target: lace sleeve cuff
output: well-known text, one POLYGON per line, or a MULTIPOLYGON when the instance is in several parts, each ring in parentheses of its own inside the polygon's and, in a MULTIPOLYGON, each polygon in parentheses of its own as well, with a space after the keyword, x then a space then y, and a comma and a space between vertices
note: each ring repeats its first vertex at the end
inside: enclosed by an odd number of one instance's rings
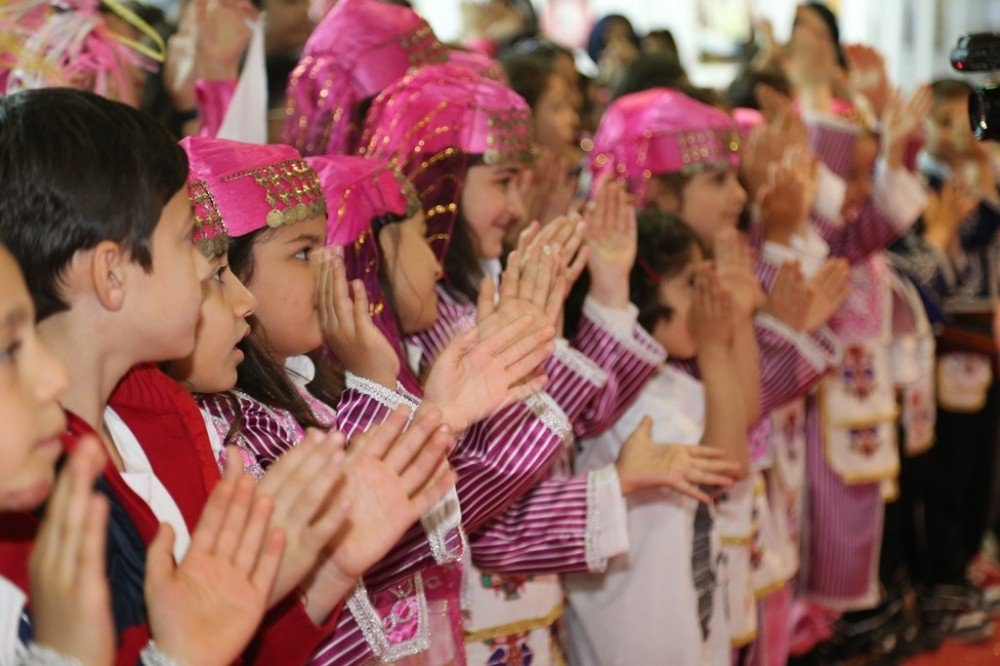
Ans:
POLYGON ((815 334, 811 335, 795 330, 771 316, 767 314, 758 314, 754 320, 757 325, 791 342, 799 352, 819 373, 832 366, 838 358, 840 348, 833 338, 824 334, 815 334))
POLYGON ((397 390, 392 390, 366 378, 355 375, 349 372, 345 372, 345 384, 347 388, 371 397, 391 410, 401 405, 406 405, 413 413, 417 407, 417 403, 410 399, 408 391, 402 393, 397 390))
POLYGON ((588 473, 587 494, 586 560, 589 571, 596 573, 604 571, 610 558, 628 551, 629 542, 626 501, 622 494, 618 477, 613 464, 588 473))

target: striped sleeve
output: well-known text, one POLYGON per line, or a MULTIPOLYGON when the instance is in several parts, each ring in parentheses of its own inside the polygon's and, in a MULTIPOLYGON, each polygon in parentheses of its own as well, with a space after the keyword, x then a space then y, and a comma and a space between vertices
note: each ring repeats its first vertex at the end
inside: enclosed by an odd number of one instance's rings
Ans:
POLYGON ((349 372, 345 374, 345 390, 341 393, 337 406, 335 422, 336 428, 345 434, 348 439, 367 431, 370 427, 381 424, 391 412, 401 405, 405 405, 411 414, 417 410, 417 402, 404 392, 390 390, 377 383, 349 372))
POLYGON ((234 393, 236 408, 228 395, 198 395, 198 402, 203 411, 209 415, 215 424, 224 424, 228 429, 237 419, 237 409, 242 420, 242 425, 234 441, 254 456, 262 467, 267 468, 284 452, 301 441, 301 434, 297 433, 292 418, 283 419, 277 414, 256 401, 241 393, 234 393))
MULTIPOLYGON (((777 408, 794 399, 805 396, 831 368, 839 362, 841 351, 839 340, 825 326, 815 333, 809 334, 794 330, 769 315, 759 314, 754 321, 759 355, 761 378, 761 417, 766 416, 777 408)), ((695 359, 669 359, 668 365, 693 377, 700 379, 700 371, 695 359)))
POLYGON ((474 564, 484 570, 528 574, 565 573, 580 571, 603 572, 609 559, 628 550, 627 509, 613 465, 609 467, 570 477, 553 478, 541 483, 520 498, 504 513, 471 537, 470 544, 474 564))
POLYGON ((624 318, 617 312, 604 307, 588 298, 584 303, 583 316, 572 346, 588 362, 585 367, 582 362, 571 368, 573 374, 595 382, 601 376, 583 369, 599 369, 607 381, 585 401, 577 399, 572 390, 574 382, 564 375, 557 373, 545 390, 564 408, 578 437, 593 436, 611 427, 632 404, 643 387, 667 358, 665 351, 636 321, 638 312, 632 304, 624 318))
POLYGON ((812 151, 831 172, 843 179, 847 177, 852 162, 855 144, 858 136, 857 128, 846 121, 831 115, 806 113, 805 120, 807 125, 809 146, 812 151))

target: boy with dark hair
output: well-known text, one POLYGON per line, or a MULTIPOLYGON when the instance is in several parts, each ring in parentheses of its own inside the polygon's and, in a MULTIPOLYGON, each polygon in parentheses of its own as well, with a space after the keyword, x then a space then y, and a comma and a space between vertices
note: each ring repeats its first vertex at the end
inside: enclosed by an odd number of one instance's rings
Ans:
MULTIPOLYGON (((155 637, 166 655, 183 663, 231 663, 255 632, 248 656, 263 663, 304 663, 337 622, 340 599, 347 593, 313 578, 303 599, 291 592, 318 566, 319 556, 345 520, 339 432, 316 438, 283 457, 257 487, 258 503, 275 508, 268 527, 284 533, 285 548, 274 580, 248 593, 245 577, 193 575, 187 566, 206 571, 203 523, 210 518, 212 488, 236 484, 229 470, 223 482, 202 416, 188 392, 149 363, 185 358, 193 351, 204 283, 220 271, 219 257, 205 257, 193 240, 210 230, 194 219, 187 191, 187 158, 164 127, 142 112, 91 94, 67 89, 43 89, 0 98, 0 238, 26 273, 28 288, 38 307, 38 334, 66 367, 72 383, 60 400, 69 417, 64 448, 74 450, 82 436, 97 435, 110 460, 97 484, 111 504, 107 562, 118 647, 115 662, 134 664, 155 637), (160 599, 174 601, 164 613, 160 599), (175 576, 171 551, 182 575, 175 576), (265 608, 272 609, 260 627, 265 608)), ((27 592, 27 551, 37 536, 38 520, 26 514, 5 514, 0 521, 0 573, 27 592)), ((416 423, 400 438, 404 417, 397 413, 367 441, 411 441, 441 436, 416 423)), ((377 493, 398 483, 403 470, 391 470, 381 483, 364 477, 365 489, 377 493)), ((443 446, 426 446, 407 459, 428 461, 430 450, 445 451, 443 446)), ((233 492, 253 495, 252 484, 243 479, 233 492)), ((248 558, 260 566, 265 556, 248 558)))

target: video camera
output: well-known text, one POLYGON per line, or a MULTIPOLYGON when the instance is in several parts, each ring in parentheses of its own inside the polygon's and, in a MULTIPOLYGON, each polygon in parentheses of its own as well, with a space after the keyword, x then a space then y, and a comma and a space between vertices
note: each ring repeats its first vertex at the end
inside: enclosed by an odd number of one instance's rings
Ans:
MULTIPOLYGON (((1000 70, 1000 33, 971 33, 960 37, 950 56, 952 67, 957 71, 965 73, 988 72, 1000 70)), ((981 141, 1000 139, 1000 84, 990 84, 975 88, 969 100, 969 115, 971 128, 976 138, 981 141)))

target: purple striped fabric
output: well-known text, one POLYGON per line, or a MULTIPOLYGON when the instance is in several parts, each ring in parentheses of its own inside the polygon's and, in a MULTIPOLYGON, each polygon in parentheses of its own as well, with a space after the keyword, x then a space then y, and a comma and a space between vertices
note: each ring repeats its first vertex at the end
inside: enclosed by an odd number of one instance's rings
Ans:
POLYGON ((857 131, 849 126, 843 121, 830 122, 813 118, 807 118, 808 138, 810 149, 833 173, 842 178, 847 178, 853 158, 854 148, 857 138, 857 131))
POLYGON ((530 574, 565 573, 576 571, 587 571, 586 545, 588 509, 588 474, 581 474, 573 477, 559 477, 543 481, 509 507, 507 511, 479 530, 470 540, 474 564, 482 569, 490 571, 530 574))
POLYGON ((809 509, 807 591, 816 600, 840 609, 864 601, 871 593, 873 571, 877 571, 884 508, 879 483, 846 485, 828 465, 825 457, 818 405, 813 397, 807 400, 806 434, 807 438, 807 488, 809 509))
POLYGON ((814 212, 810 218, 813 226, 830 248, 830 256, 846 258, 851 264, 858 263, 877 251, 884 250, 903 235, 892 223, 889 217, 878 208, 870 196, 859 210, 855 220, 838 225, 814 212))

